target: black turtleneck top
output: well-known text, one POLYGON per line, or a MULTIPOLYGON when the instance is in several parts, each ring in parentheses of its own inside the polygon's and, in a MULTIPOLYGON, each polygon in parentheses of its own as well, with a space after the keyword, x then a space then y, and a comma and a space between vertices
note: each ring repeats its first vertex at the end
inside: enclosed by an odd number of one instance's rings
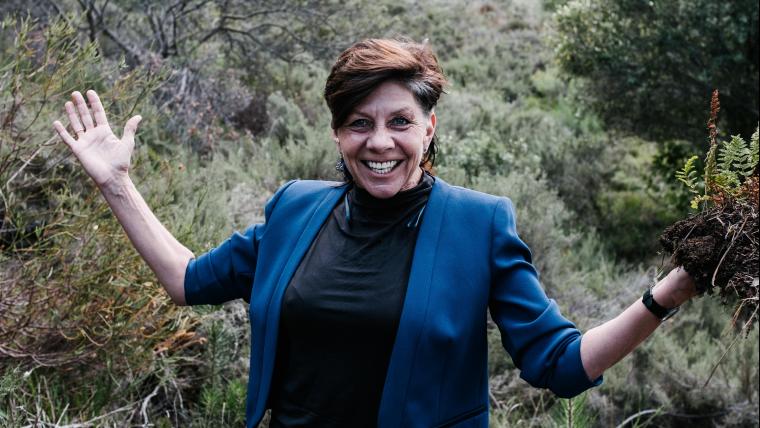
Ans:
POLYGON ((353 187, 333 210, 301 262, 285 292, 282 305, 276 360, 269 401, 272 412, 270 427, 376 427, 380 401, 390 357, 402 309, 419 226, 434 180, 430 175, 424 173, 421 182, 414 188, 401 192, 389 199, 376 199, 362 189, 353 187))

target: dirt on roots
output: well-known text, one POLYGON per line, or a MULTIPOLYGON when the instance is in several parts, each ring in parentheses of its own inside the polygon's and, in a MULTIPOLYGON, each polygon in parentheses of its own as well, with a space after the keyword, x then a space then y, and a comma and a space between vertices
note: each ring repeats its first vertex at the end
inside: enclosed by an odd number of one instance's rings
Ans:
POLYGON ((720 195, 715 197, 715 206, 677 222, 666 229, 660 237, 660 242, 664 249, 672 254, 672 262, 677 266, 683 266, 695 281, 698 291, 709 294, 718 293, 724 305, 734 307, 734 322, 737 327, 748 331, 758 322, 758 244, 759 240, 758 217, 758 181, 755 176, 746 189, 748 197, 740 199, 720 195))

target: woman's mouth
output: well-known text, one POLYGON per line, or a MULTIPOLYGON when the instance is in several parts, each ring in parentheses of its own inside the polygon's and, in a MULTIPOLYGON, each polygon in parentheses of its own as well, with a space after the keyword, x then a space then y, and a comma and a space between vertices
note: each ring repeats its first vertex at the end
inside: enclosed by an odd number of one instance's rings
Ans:
POLYGON ((373 161, 362 161, 371 171, 377 174, 381 175, 390 173, 401 161, 397 160, 393 160, 391 161, 385 161, 381 162, 373 161))

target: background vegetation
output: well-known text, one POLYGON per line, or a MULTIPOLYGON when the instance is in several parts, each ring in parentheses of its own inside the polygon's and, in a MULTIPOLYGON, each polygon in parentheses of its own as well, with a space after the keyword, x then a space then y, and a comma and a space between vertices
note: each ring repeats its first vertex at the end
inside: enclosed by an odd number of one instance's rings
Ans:
MULTIPOLYGON (((749 1, 554 1, 504 0, 461 2, 442 0, 383 2, 297 0, 248 2, 241 0, 177 0, 160 4, 143 0, 49 0, 33 4, 10 0, 0 5, 0 426, 239 426, 243 421, 249 335, 246 309, 241 301, 210 308, 173 307, 114 220, 99 193, 55 136, 50 122, 64 119, 63 104, 73 90, 97 89, 113 125, 138 112, 143 116, 132 175, 152 208, 175 235, 198 255, 250 223, 261 221, 264 202, 283 181, 294 178, 333 178, 334 148, 329 137, 329 114, 320 96, 331 60, 353 41, 370 36, 405 36, 432 43, 452 84, 438 107, 441 148, 437 173, 449 182, 512 198, 518 210, 518 229, 532 248, 545 288, 583 329, 610 318, 637 299, 665 262, 655 242, 664 227, 689 213, 689 197, 672 175, 692 153, 704 153, 710 91, 720 89, 724 108, 718 125, 722 138, 741 133, 747 139, 758 123, 758 2, 749 1)), ((630 356, 606 373, 604 385, 569 403, 525 384, 500 346, 496 329, 489 323, 492 426, 758 426, 758 329, 723 353, 734 337, 726 310, 709 299, 697 299, 630 356)))

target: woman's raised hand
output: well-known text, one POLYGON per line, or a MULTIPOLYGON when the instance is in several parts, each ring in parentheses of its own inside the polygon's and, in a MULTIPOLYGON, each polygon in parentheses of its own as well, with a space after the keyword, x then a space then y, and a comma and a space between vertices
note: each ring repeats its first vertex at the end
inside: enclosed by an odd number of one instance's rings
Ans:
POLYGON ((131 155, 134 147, 134 136, 141 117, 135 116, 127 120, 121 140, 116 137, 109 126, 103 107, 96 93, 91 90, 87 92, 89 108, 80 92, 72 93, 72 102, 66 102, 65 107, 72 127, 77 137, 72 137, 58 120, 53 123, 57 132, 79 160, 86 171, 100 187, 102 194, 138 252, 156 274, 159 280, 174 301, 182 305, 186 304, 184 292, 184 275, 190 259, 194 257, 193 253, 176 240, 164 227, 152 212, 128 176, 131 155))
POLYGON ((81 93, 77 91, 72 94, 72 101, 66 102, 65 107, 72 128, 76 134, 76 138, 72 137, 60 121, 55 121, 53 125, 58 134, 71 149, 89 175, 100 188, 114 180, 127 177, 134 145, 134 136, 141 118, 138 114, 127 121, 121 139, 117 138, 108 123, 106 115, 101 102, 95 91, 89 89, 87 96, 89 103, 89 108, 81 93))

